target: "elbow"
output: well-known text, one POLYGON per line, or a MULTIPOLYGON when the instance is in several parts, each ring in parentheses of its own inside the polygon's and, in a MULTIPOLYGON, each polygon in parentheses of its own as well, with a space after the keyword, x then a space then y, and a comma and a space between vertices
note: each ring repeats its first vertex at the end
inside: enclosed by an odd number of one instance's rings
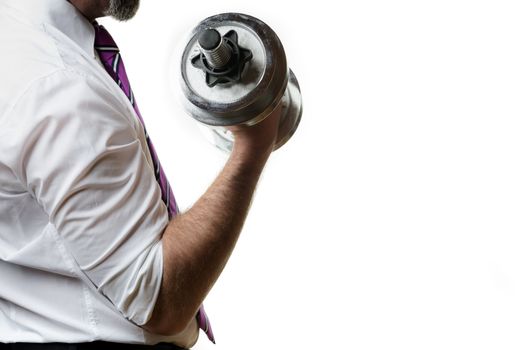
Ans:
POLYGON ((151 333, 163 336, 175 336, 184 333, 191 325, 196 315, 184 316, 179 314, 176 318, 168 313, 157 312, 155 309, 149 321, 141 327, 151 333))

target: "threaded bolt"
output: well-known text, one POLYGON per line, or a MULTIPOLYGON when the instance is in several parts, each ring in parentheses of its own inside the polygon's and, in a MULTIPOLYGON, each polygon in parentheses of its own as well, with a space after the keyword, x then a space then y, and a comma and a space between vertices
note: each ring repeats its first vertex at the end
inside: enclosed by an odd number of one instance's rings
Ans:
POLYGON ((198 41, 200 47, 202 52, 206 58, 208 64, 213 68, 221 68, 228 64, 230 60, 232 53, 230 48, 223 39, 219 32, 215 29, 209 28, 202 31, 199 36, 198 41))

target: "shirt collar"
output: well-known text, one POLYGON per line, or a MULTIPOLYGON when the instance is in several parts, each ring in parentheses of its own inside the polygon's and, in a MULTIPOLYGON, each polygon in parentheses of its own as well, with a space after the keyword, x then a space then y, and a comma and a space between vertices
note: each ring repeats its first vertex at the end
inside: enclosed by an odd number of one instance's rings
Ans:
POLYGON ((37 25, 51 25, 60 31, 72 40, 90 56, 95 57, 94 41, 95 35, 95 31, 93 26, 68 0, 4 0, 9 8, 17 12, 27 20, 37 25))

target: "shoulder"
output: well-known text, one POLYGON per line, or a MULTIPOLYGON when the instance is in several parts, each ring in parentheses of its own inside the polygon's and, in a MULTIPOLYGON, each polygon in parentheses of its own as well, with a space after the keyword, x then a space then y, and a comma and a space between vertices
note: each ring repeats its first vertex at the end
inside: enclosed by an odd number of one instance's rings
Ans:
POLYGON ((53 73, 53 72, 64 68, 62 61, 59 56, 52 38, 42 28, 26 24, 8 16, 7 14, 0 14, 0 47, 5 48, 0 56, 0 75, 3 81, 0 85, 0 116, 9 107, 10 103, 30 85, 34 81, 53 73))
POLYGON ((52 91, 39 90, 44 85, 57 84, 59 88, 76 81, 79 88, 91 89, 95 88, 109 90, 110 94, 114 94, 114 90, 110 89, 97 70, 97 63, 93 57, 87 58, 75 44, 62 33, 51 26, 44 24, 35 24, 23 22, 6 14, 0 13, 0 47, 5 48, 0 56, 0 76, 2 80, 0 87, 0 121, 18 101, 30 92, 36 93, 45 92, 44 97, 52 98, 52 91))

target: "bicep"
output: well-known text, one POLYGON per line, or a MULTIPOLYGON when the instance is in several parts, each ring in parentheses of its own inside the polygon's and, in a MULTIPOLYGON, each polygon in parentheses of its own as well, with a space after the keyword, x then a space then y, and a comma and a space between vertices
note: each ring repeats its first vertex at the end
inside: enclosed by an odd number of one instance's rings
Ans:
POLYGON ((161 199, 161 194, 141 141, 125 109, 115 101, 111 94, 96 82, 64 72, 51 77, 36 91, 27 95, 23 104, 19 104, 12 112, 24 119, 21 124, 19 155, 17 161, 19 178, 49 216, 50 223, 54 225, 60 238, 74 259, 79 268, 97 289, 103 294, 128 318, 139 324, 143 324, 151 313, 158 290, 162 273, 162 250, 159 237, 167 223, 167 211, 161 199))

